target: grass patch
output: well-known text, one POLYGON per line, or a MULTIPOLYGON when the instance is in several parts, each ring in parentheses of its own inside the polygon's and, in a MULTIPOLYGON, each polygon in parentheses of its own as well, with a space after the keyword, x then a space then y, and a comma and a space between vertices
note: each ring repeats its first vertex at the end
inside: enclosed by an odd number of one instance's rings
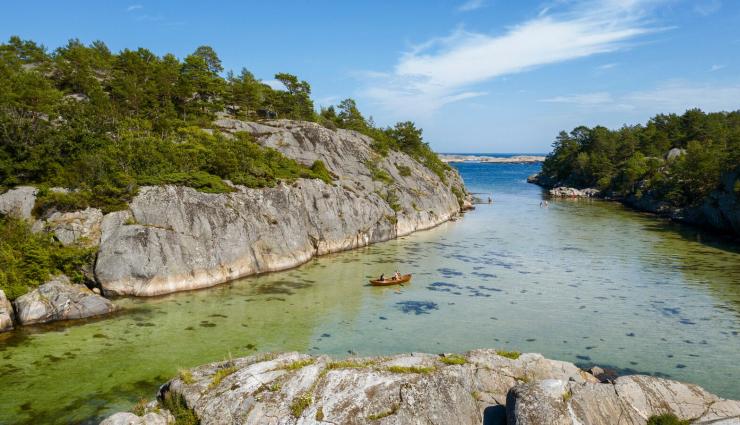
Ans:
POLYGON ((272 392, 276 392, 280 390, 282 386, 280 385, 282 384, 276 381, 274 382, 272 382, 268 388, 268 390, 272 392))
POLYGON ((407 166, 403 165, 396 164, 396 168, 398 169, 400 175, 404 177, 407 177, 411 175, 411 168, 407 166))
POLYGON ((91 264, 95 257, 96 248, 84 248, 72 246, 65 247, 46 232, 35 233, 31 232, 31 226, 26 221, 13 218, 0 216, 0 287, 5 293, 9 300, 13 300, 22 295, 34 289, 55 275, 65 273, 73 283, 83 283, 85 278, 82 268, 91 264))
POLYGON ((315 363, 315 359, 311 358, 308 359, 295 361, 287 365, 282 368, 283 369, 291 371, 297 370, 315 363))
POLYGON ((182 382, 187 385, 191 385, 191 384, 195 383, 195 381, 193 377, 191 372, 188 370, 184 369, 179 371, 179 377, 182 382))
POLYGON ((383 169, 379 168, 377 164, 370 161, 366 161, 365 164, 370 171, 372 180, 378 181, 384 183, 388 185, 393 184, 395 181, 389 173, 383 169))
POLYGON ((215 374, 213 375, 211 383, 209 385, 209 389, 215 388, 221 383, 223 379, 232 374, 238 370, 236 367, 227 367, 222 369, 217 370, 215 374))
POLYGON ((563 401, 567 403, 571 398, 572 398, 573 394, 571 390, 567 390, 562 396, 563 401))
POLYGON ((134 414, 138 416, 143 416, 146 412, 146 407, 148 403, 148 400, 142 398, 132 407, 131 412, 134 414))
POLYGON ((313 401, 312 395, 309 393, 303 393, 295 398, 292 403, 290 409, 291 409, 291 413, 295 418, 299 418, 303 412, 313 401))
POLYGON ((319 421, 323 421, 324 417, 324 415, 322 407, 319 407, 317 410, 315 417, 316 420, 319 421))
POLYGON ((456 354, 452 354, 452 355, 440 357, 440 361, 443 363, 450 365, 461 365, 467 363, 467 360, 463 356, 456 354))
POLYGON ((169 411, 175 418, 175 425, 199 425, 200 422, 194 411, 188 407, 183 396, 169 391, 164 396, 162 402, 162 407, 169 411))
POLYGON ((691 420, 682 420, 678 418, 675 414, 667 413, 655 416, 651 416, 648 420, 647 425, 689 425, 691 420))
POLYGON ((378 363, 374 360, 345 360, 341 361, 329 362, 325 368, 331 370, 336 369, 359 368, 369 367, 378 363))
POLYGON ((377 420, 390 416, 394 414, 398 411, 399 407, 399 405, 397 404, 393 404, 391 408, 388 410, 374 414, 369 415, 367 418, 369 420, 377 420))
POLYGON ((406 373, 427 374, 432 372, 436 370, 434 367, 418 366, 391 366, 386 369, 390 372, 395 373, 406 373))
POLYGON ((521 354, 520 352, 514 351, 496 350, 496 354, 503 357, 515 360, 519 358, 521 354))

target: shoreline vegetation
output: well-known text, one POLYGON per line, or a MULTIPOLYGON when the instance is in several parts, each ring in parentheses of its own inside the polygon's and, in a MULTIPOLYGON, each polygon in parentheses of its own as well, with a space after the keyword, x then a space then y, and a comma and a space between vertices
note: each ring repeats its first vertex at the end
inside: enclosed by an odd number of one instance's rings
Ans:
MULTIPOLYGON (((644 125, 625 126, 617 130, 610 130, 604 127, 577 127, 569 133, 561 132, 553 144, 553 151, 546 158, 540 173, 528 180, 548 189, 563 188, 586 189, 589 194, 598 193, 599 197, 619 201, 636 209, 655 213, 672 219, 736 237, 740 236, 740 111, 707 113, 697 109, 690 109, 682 115, 672 114, 656 115, 644 125)), ((576 193, 561 189, 560 193, 576 193)))

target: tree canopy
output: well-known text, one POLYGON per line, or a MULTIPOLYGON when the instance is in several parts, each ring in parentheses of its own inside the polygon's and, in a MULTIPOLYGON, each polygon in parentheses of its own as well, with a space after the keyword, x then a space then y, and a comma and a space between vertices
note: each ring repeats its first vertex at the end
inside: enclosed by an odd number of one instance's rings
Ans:
MULTIPOLYGON (((556 183, 579 187, 594 187, 618 197, 650 195, 653 199, 665 201, 677 208, 696 205, 704 201, 711 191, 718 188, 723 176, 729 173, 740 173, 740 111, 728 112, 706 113, 698 109, 690 109, 682 115, 672 114, 659 114, 643 125, 625 126, 615 131, 601 126, 590 128, 581 125, 569 133, 561 132, 553 144, 553 151, 544 161, 542 173, 556 183), (667 155, 674 148, 673 155, 667 155)), ((735 182, 735 194, 740 197, 740 181, 735 182)))

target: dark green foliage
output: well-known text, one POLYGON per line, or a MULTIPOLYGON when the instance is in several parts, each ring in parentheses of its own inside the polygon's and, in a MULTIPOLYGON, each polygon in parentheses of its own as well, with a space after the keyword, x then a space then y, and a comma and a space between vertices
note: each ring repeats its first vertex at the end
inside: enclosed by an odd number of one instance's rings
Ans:
POLYGON ((689 420, 680 420, 676 415, 669 413, 656 416, 651 416, 648 420, 647 425, 688 425, 692 422, 689 420))
POLYGON ((163 408, 171 412, 175 419, 175 425, 198 425, 200 422, 194 411, 188 407, 184 397, 180 394, 176 394, 169 390, 164 396, 161 402, 163 408))
POLYGON ((95 253, 94 249, 71 247, 64 247, 47 233, 32 233, 29 224, 24 221, 7 217, 0 217, 0 287, 9 299, 13 300, 40 285, 56 274, 65 273, 73 282, 82 283, 84 278, 79 269, 92 263, 95 253))
POLYGON ((543 174, 556 183, 578 187, 594 187, 619 197, 648 195, 657 200, 663 200, 678 208, 700 204, 720 183, 723 174, 740 171, 740 111, 712 113, 707 114, 697 109, 687 111, 682 115, 659 115, 650 120, 645 126, 639 125, 612 131, 600 126, 592 128, 578 127, 569 133, 561 132, 553 145, 554 149, 543 164, 543 174), (684 149, 685 153, 672 160, 665 159, 667 152, 673 148, 684 149))

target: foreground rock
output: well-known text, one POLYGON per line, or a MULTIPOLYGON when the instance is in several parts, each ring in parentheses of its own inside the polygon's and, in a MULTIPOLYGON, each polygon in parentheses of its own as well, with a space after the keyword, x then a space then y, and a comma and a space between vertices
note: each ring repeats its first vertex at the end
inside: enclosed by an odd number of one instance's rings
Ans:
POLYGON ((175 419, 168 411, 161 411, 159 412, 149 412, 141 416, 138 416, 132 413, 124 412, 115 414, 105 419, 100 425, 164 425, 175 424, 175 419))
POLYGON ((14 302, 18 322, 23 325, 43 323, 54 321, 79 319, 107 314, 115 311, 115 305, 108 300, 94 293, 83 285, 72 285, 66 276, 61 275, 48 282, 43 284, 36 289, 17 298, 14 302))
POLYGON ((13 329, 14 325, 13 313, 13 309, 11 304, 9 300, 7 299, 3 290, 0 290, 0 332, 8 331, 13 329))
POLYGON ((272 356, 255 356, 202 366, 182 373, 162 388, 160 395, 165 401, 180 400, 178 406, 191 410, 203 425, 228 423, 251 424, 446 424, 504 424, 547 424, 599 425, 614 424, 645 425, 651 416, 668 412, 700 424, 723 419, 727 424, 740 422, 740 402, 721 399, 696 386, 648 376, 621 377, 612 383, 601 383, 592 375, 569 363, 545 359, 540 354, 523 354, 515 359, 498 355, 495 350, 476 350, 463 355, 439 356, 427 354, 417 354, 335 361, 325 356, 316 357, 295 353, 272 356))
POLYGON ((27 186, 19 186, 0 195, 0 214, 7 215, 23 219, 32 219, 32 212, 35 202, 35 198, 38 191, 36 188, 27 186))
POLYGON ((371 147, 373 140, 356 132, 345 130, 332 131, 314 123, 287 121, 274 121, 267 125, 222 119, 215 123, 225 132, 245 131, 252 133, 259 144, 279 150, 287 156, 308 165, 320 159, 337 179, 335 184, 327 184, 322 181, 301 179, 292 184, 282 183, 273 188, 253 189, 237 186, 234 192, 222 194, 206 194, 189 188, 169 186, 141 188, 139 194, 131 201, 129 210, 112 213, 104 216, 95 274, 105 294, 148 296, 211 286, 251 274, 281 270, 302 264, 314 256, 360 247, 435 226, 457 215, 463 204, 464 187, 457 172, 448 171, 444 182, 430 170, 403 153, 391 152, 385 157, 378 156, 371 147))
POLYGON ((59 212, 55 212, 46 219, 43 225, 46 231, 53 233, 58 240, 64 245, 97 246, 100 239, 103 215, 102 211, 96 208, 88 208, 84 210, 64 213, 59 212))

